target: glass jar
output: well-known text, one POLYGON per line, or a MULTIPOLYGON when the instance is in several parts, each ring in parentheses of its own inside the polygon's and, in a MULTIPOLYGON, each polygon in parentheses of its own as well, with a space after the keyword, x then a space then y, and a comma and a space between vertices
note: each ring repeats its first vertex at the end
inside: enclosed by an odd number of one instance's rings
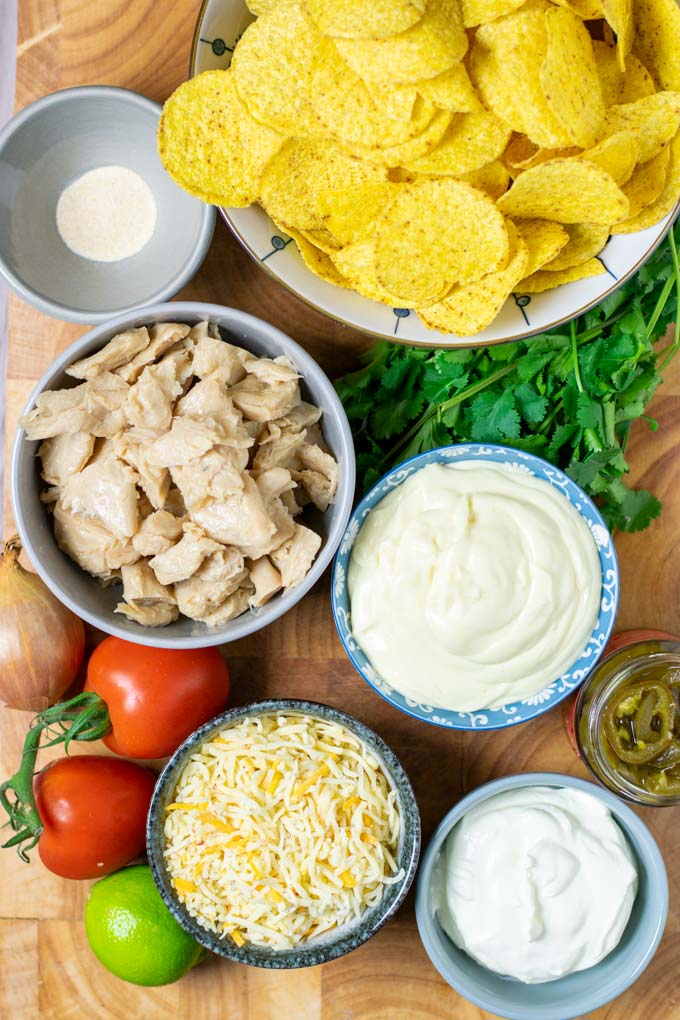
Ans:
MULTIPOLYGON (((680 639, 659 631, 633 631, 616 637, 609 646, 608 653, 598 664, 578 692, 573 710, 573 729, 570 734, 570 720, 565 718, 568 733, 580 756, 595 778, 614 793, 632 803, 648 806, 671 806, 680 804, 680 766, 673 765, 673 790, 665 793, 649 789, 643 783, 643 776, 648 772, 661 773, 664 769, 655 765, 653 760, 642 766, 627 764, 618 757, 608 739, 605 721, 606 706, 623 686, 637 682, 649 684, 660 674, 676 674, 680 685, 680 639)), ((680 705, 675 701, 676 732, 680 732, 680 705)), ((636 750, 639 744, 626 742, 624 746, 636 750)))

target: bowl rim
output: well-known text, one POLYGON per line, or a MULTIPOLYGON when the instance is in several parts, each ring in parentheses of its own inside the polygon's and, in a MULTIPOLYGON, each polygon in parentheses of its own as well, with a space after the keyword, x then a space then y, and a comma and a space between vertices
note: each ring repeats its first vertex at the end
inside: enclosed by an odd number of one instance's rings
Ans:
POLYGON ((355 487, 356 463, 352 434, 344 409, 329 378, 319 364, 299 343, 265 320, 231 307, 203 302, 179 301, 146 306, 121 314, 93 327, 71 344, 52 362, 31 391, 22 412, 26 413, 33 407, 36 397, 95 341, 101 348, 120 328, 162 320, 165 315, 170 321, 228 319, 231 325, 247 333, 265 331, 284 342, 283 347, 294 350, 292 356, 304 380, 314 374, 328 402, 322 413, 332 415, 338 423, 341 444, 337 452, 346 456, 336 503, 345 504, 335 527, 335 535, 325 541, 305 578, 289 592, 292 601, 284 602, 280 593, 258 613, 251 612, 248 624, 243 623, 238 633, 231 636, 219 627, 183 637, 164 636, 165 628, 139 628, 133 632, 118 626, 116 620, 110 620, 75 600, 67 589, 44 568, 41 555, 31 537, 19 490, 19 475, 23 444, 26 440, 25 430, 18 426, 13 442, 8 475, 13 516, 19 536, 35 570, 55 596, 79 617, 106 633, 134 643, 152 647, 193 649, 229 643, 256 632, 272 623, 304 598, 328 567, 342 538, 351 513, 355 487))
MULTIPOLYGON (((144 299, 143 303, 126 304, 101 312, 77 309, 42 294, 36 290, 14 271, 0 249, 0 275, 4 277, 9 286, 28 304, 43 313, 59 319, 86 325, 99 325, 118 315, 129 314, 146 305, 164 301, 173 296, 194 277, 206 256, 212 240, 216 222, 215 207, 195 201, 202 206, 199 237, 196 246, 182 268, 166 283, 144 299)), ((13 135, 32 119, 34 115, 73 99, 87 99, 95 101, 107 97, 128 103, 154 115, 159 119, 163 108, 159 103, 131 89, 106 85, 85 85, 58 90, 36 100, 17 113, 0 131, 0 155, 13 135)))
MULTIPOLYGON (((350 322, 313 301, 278 275, 270 265, 262 260, 238 229, 230 213, 230 207, 218 206, 221 217, 241 246, 261 269, 289 293, 315 311, 334 321, 353 329, 376 340, 383 340, 401 345, 425 348, 429 346, 444 350, 452 350, 467 347, 477 348, 502 344, 519 340, 528 340, 532 337, 565 324, 597 306, 631 278, 653 254, 666 237, 680 211, 680 197, 667 215, 668 221, 666 226, 630 270, 617 279, 602 293, 568 314, 537 328, 510 334, 502 339, 479 341, 473 336, 458 338, 457 344, 443 341, 411 340, 350 322)), ((190 78, 196 75, 200 39, 204 20, 211 0, 202 0, 194 27, 190 52, 188 74, 190 78)), ((666 216, 657 221, 661 224, 666 216)))
POLYGON ((419 809, 410 779, 400 760, 388 744, 366 724, 344 711, 321 702, 292 698, 272 698, 228 709, 194 731, 175 751, 161 772, 155 787, 148 813, 146 830, 147 856, 154 880, 167 907, 184 929, 209 950, 232 961, 268 969, 296 969, 328 962, 345 955, 370 939, 398 911, 406 897, 416 874, 421 848, 421 822, 419 809), (362 739, 376 754, 393 788, 397 791, 400 807, 402 841, 397 855, 405 874, 400 883, 387 887, 379 904, 365 912, 357 922, 339 931, 340 938, 331 937, 317 944, 309 943, 278 951, 255 946, 255 954, 251 949, 230 944, 199 924, 188 912, 172 888, 162 861, 164 798, 169 785, 175 781, 187 758, 197 745, 218 731, 244 717, 277 712, 305 714, 334 720, 362 739), (368 913, 373 915, 368 926, 364 920, 368 913), (383 904, 388 896, 387 908, 383 904))
MULTIPOLYGON (((536 786, 563 787, 577 790, 593 796, 606 806, 630 843, 630 833, 635 834, 638 864, 644 871, 654 876, 654 885, 660 900, 660 909, 650 943, 634 968, 623 973, 614 993, 594 992, 591 998, 574 999, 566 1014, 562 1007, 540 1006, 541 1020, 572 1020, 597 1009, 614 1000, 633 984, 650 963, 663 934, 667 918, 669 902, 668 878, 663 858, 654 837, 646 824, 627 804, 600 785, 586 779, 552 772, 531 772, 510 775, 491 780, 464 795, 445 815, 438 825, 422 856, 416 884, 416 918, 419 934, 430 961, 445 981, 469 1001, 483 1009, 497 1012, 499 1003, 486 1000, 476 993, 470 994, 465 979, 457 974, 452 978, 449 958, 443 955, 430 937, 429 926, 436 923, 427 909, 435 865, 443 843, 455 825, 473 806, 507 790, 536 786)), ((518 1012, 513 1009, 500 1014, 508 1020, 527 1020, 525 1008, 518 1012)), ((547 987, 553 982, 544 982, 535 987, 547 987)), ((597 965, 589 970, 596 971, 597 965)))
MULTIPOLYGON (((346 654, 359 675, 386 702, 403 713, 428 724, 461 731, 474 730, 488 731, 505 729, 509 726, 526 723, 552 709, 577 690, 600 659, 615 625, 620 596, 620 571, 617 554, 612 535, 597 507, 584 490, 559 468, 542 457, 504 444, 475 442, 450 444, 417 454, 398 464, 383 474, 362 497, 353 510, 335 556, 331 581, 331 606, 337 632, 346 654), (405 704, 398 703, 384 689, 384 685, 374 683, 366 674, 354 651, 348 643, 340 623, 340 616, 344 609, 339 604, 341 596, 347 603, 349 613, 351 609, 347 584, 347 572, 340 562, 345 544, 353 528, 357 527, 352 546, 370 509, 369 504, 377 505, 385 497, 386 493, 373 502, 377 490, 390 478, 416 462, 440 459, 444 463, 448 462, 447 451, 457 448, 468 451, 478 450, 479 461, 485 460, 484 453, 504 452, 530 465, 536 462, 576 489, 596 522, 608 534, 614 588, 612 594, 611 616, 603 633, 603 640, 588 669, 577 683, 536 704, 518 720, 509 711, 507 719, 493 723, 480 721, 475 717, 486 712, 497 712, 521 705, 523 701, 508 702, 496 709, 480 709, 464 713, 431 705, 435 712, 446 713, 447 718, 423 712, 419 704, 409 705, 407 697, 394 689, 405 704), (340 577, 341 570, 345 570, 344 576, 340 577)), ((533 696, 537 697, 561 679, 557 677, 533 696)), ((598 545, 603 590, 605 578, 601 551, 598 545)), ((469 459, 461 454, 460 461, 473 460, 475 456, 472 452, 469 459)), ((356 641, 357 648, 370 664, 367 656, 356 641)), ((570 669, 584 656, 582 652, 570 669)), ((597 621, 589 640, 597 629, 597 621)), ((407 479, 402 479, 395 488, 407 479)))

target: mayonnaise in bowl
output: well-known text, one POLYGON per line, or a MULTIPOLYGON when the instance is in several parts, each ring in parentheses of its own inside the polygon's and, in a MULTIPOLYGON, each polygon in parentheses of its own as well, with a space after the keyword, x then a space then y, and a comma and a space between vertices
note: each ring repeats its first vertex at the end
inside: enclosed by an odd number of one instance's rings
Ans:
POLYGON ((430 464, 414 473, 373 507, 364 522, 352 550, 347 579, 354 638, 383 680, 406 698, 440 708, 462 712, 493 708, 535 695, 563 674, 582 654, 598 619, 603 578, 597 547, 585 520, 562 492, 526 470, 492 461, 465 460, 448 464, 430 464))

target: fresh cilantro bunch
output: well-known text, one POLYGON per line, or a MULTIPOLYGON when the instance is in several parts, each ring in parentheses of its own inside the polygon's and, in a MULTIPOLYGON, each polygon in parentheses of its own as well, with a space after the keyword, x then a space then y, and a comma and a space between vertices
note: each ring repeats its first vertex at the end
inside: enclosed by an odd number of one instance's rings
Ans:
POLYGON ((632 424, 642 417, 653 430, 658 425, 644 410, 662 379, 663 370, 680 345, 680 270, 677 247, 678 225, 637 274, 596 307, 567 325, 523 341, 476 349, 430 350, 380 342, 362 358, 363 367, 335 382, 354 432, 360 482, 365 490, 394 465, 424 451, 453 443, 472 441, 501 443, 540 455, 562 468, 595 499, 611 529, 642 531, 662 511, 660 502, 646 490, 634 490, 623 480, 628 471, 626 449, 632 424), (675 340, 664 347, 660 342, 673 322, 675 340))

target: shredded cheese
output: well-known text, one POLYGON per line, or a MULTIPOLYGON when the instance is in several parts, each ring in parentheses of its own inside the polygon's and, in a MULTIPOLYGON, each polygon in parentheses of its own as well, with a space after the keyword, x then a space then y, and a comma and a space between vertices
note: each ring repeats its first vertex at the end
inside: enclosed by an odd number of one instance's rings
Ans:
POLYGON ((247 717, 203 745, 184 767, 165 820, 166 862, 173 886, 191 914, 203 926, 236 942, 284 949, 354 921, 381 899, 386 886, 402 880, 396 861, 400 830, 397 797, 380 765, 364 742, 344 727, 322 719, 295 713, 247 717))

